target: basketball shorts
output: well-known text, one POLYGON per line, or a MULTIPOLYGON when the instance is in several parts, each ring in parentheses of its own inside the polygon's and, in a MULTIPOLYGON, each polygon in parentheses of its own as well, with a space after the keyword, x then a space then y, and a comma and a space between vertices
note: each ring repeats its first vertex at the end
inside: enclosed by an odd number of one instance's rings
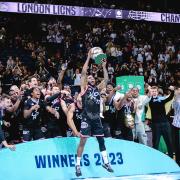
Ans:
POLYGON ((100 117, 95 119, 90 119, 90 118, 86 116, 82 116, 80 131, 80 132, 84 137, 95 136, 104 136, 103 129, 103 128, 100 117))

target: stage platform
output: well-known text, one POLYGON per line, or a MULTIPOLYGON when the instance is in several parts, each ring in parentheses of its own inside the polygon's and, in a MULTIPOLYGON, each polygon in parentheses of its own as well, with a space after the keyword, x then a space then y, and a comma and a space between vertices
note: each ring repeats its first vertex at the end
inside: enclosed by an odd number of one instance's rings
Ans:
POLYGON ((146 146, 133 142, 109 138, 105 138, 109 161, 114 171, 113 173, 107 172, 102 166, 103 163, 96 138, 89 138, 85 147, 81 162, 81 166, 82 176, 77 178, 75 174, 76 151, 80 140, 79 138, 54 138, 43 140, 33 141, 26 143, 18 144, 16 147, 16 151, 13 152, 8 149, 0 150, 0 164, 2 164, 0 169, 1 179, 4 180, 79 180, 83 179, 90 180, 122 180, 120 179, 129 180, 180 180, 180 167, 175 162, 175 161, 166 155, 156 150, 146 146))
POLYGON ((174 173, 156 174, 142 175, 128 176, 112 177, 96 178, 75 178, 71 180, 180 180, 180 172, 178 173, 174 173))

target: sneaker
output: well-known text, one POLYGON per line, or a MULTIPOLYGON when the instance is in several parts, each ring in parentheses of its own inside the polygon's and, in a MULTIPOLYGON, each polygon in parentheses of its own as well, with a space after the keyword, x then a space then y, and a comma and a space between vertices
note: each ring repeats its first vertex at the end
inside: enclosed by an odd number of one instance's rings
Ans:
POLYGON ((79 165, 76 165, 75 167, 76 171, 76 175, 77 177, 82 176, 81 170, 79 165))
POLYGON ((114 172, 109 163, 105 164, 103 164, 102 167, 103 167, 109 172, 114 172))

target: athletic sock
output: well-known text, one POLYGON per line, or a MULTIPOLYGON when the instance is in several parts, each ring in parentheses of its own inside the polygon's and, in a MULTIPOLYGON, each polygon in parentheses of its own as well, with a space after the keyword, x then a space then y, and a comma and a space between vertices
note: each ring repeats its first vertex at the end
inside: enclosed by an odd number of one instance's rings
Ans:
POLYGON ((102 157, 105 164, 108 164, 109 163, 107 153, 106 151, 101 151, 102 157))
POLYGON ((79 165, 80 166, 81 157, 77 157, 76 165, 79 165))

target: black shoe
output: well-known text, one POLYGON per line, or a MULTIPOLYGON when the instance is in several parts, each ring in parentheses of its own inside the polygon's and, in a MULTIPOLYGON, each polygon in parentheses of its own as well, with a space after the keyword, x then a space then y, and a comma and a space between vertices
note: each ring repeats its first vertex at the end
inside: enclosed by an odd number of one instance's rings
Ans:
POLYGON ((105 164, 103 164, 102 167, 103 167, 109 172, 114 172, 109 163, 105 164))
POLYGON ((76 171, 76 175, 77 177, 82 176, 81 170, 79 165, 76 165, 75 167, 76 171))

